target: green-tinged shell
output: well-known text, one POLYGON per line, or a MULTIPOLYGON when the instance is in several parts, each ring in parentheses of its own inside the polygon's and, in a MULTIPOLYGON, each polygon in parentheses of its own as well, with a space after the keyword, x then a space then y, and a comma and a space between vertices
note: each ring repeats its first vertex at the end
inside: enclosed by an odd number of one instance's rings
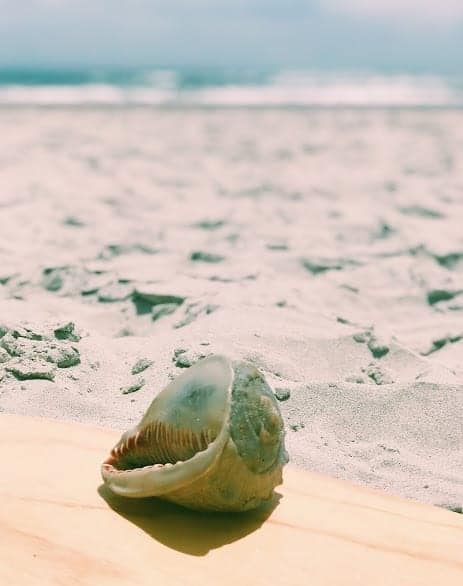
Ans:
POLYGON ((124 434, 102 466, 102 478, 113 492, 128 497, 157 496, 193 509, 223 511, 241 511, 257 507, 263 502, 272 498, 274 487, 282 483, 282 467, 289 460, 284 445, 284 431, 282 418, 272 391, 259 371, 248 363, 231 361, 224 356, 214 355, 198 362, 166 387, 154 400, 139 424, 124 434))

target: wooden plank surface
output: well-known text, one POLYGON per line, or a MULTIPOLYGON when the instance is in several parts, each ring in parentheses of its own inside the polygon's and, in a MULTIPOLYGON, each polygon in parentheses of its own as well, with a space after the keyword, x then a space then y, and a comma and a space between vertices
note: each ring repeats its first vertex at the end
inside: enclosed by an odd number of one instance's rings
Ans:
POLYGON ((188 511, 156 499, 126 500, 114 496, 101 486, 98 466, 120 434, 116 432, 48 420, 0 415, 0 584, 15 586, 119 585, 202 586, 210 584, 230 585, 379 586, 434 586, 438 584, 461 586, 463 582, 463 516, 445 510, 399 499, 333 479, 287 467, 284 485, 278 489, 280 496, 267 510, 242 514, 202 514, 188 511))

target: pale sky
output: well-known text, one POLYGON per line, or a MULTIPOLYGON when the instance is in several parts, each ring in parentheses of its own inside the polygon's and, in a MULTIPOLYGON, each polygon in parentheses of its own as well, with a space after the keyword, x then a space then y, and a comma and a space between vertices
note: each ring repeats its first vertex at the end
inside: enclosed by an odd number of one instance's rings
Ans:
POLYGON ((133 65, 256 66, 275 66, 344 69, 370 69, 461 73, 463 61, 463 0, 0 0, 0 66, 133 65))

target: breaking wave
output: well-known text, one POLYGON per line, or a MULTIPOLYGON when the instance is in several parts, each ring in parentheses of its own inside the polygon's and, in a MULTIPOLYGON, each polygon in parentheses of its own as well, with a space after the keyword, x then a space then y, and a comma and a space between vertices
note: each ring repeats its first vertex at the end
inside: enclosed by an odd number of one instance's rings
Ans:
POLYGON ((123 105, 180 106, 298 107, 463 107, 463 82, 459 79, 429 75, 399 75, 336 73, 320 73, 305 71, 225 71, 176 69, 109 70, 72 71, 68 70, 38 71, 16 70, 0 70, 0 105, 123 105))

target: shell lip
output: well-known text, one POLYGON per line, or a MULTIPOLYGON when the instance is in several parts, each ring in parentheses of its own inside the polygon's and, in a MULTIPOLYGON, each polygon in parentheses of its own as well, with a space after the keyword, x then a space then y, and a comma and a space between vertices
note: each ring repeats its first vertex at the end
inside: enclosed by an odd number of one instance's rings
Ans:
MULTIPOLYGON (((135 448, 140 437, 140 431, 138 427, 124 435, 101 466, 101 474, 103 479, 112 491, 120 495, 129 497, 160 496, 176 490, 196 480, 206 473, 221 455, 229 439, 228 425, 231 406, 231 400, 228 394, 221 427, 214 438, 206 431, 202 437, 208 439, 206 446, 198 445, 198 450, 190 457, 183 460, 159 462, 151 462, 142 466, 118 468, 117 464, 121 455, 135 448)), ((233 377, 233 371, 231 361, 225 357, 218 354, 201 361, 188 370, 193 374, 197 368, 213 361, 218 362, 224 369, 224 379, 229 381, 226 386, 230 388, 233 377)))
POLYGON ((194 454, 190 459, 173 463, 168 462, 164 464, 156 463, 137 468, 121 470, 114 467, 115 459, 114 455, 110 455, 101 466, 101 472, 103 479, 115 493, 129 497, 158 496, 180 488, 200 478, 214 463, 220 456, 228 440, 228 436, 225 425, 216 439, 209 444, 207 448, 194 454))

